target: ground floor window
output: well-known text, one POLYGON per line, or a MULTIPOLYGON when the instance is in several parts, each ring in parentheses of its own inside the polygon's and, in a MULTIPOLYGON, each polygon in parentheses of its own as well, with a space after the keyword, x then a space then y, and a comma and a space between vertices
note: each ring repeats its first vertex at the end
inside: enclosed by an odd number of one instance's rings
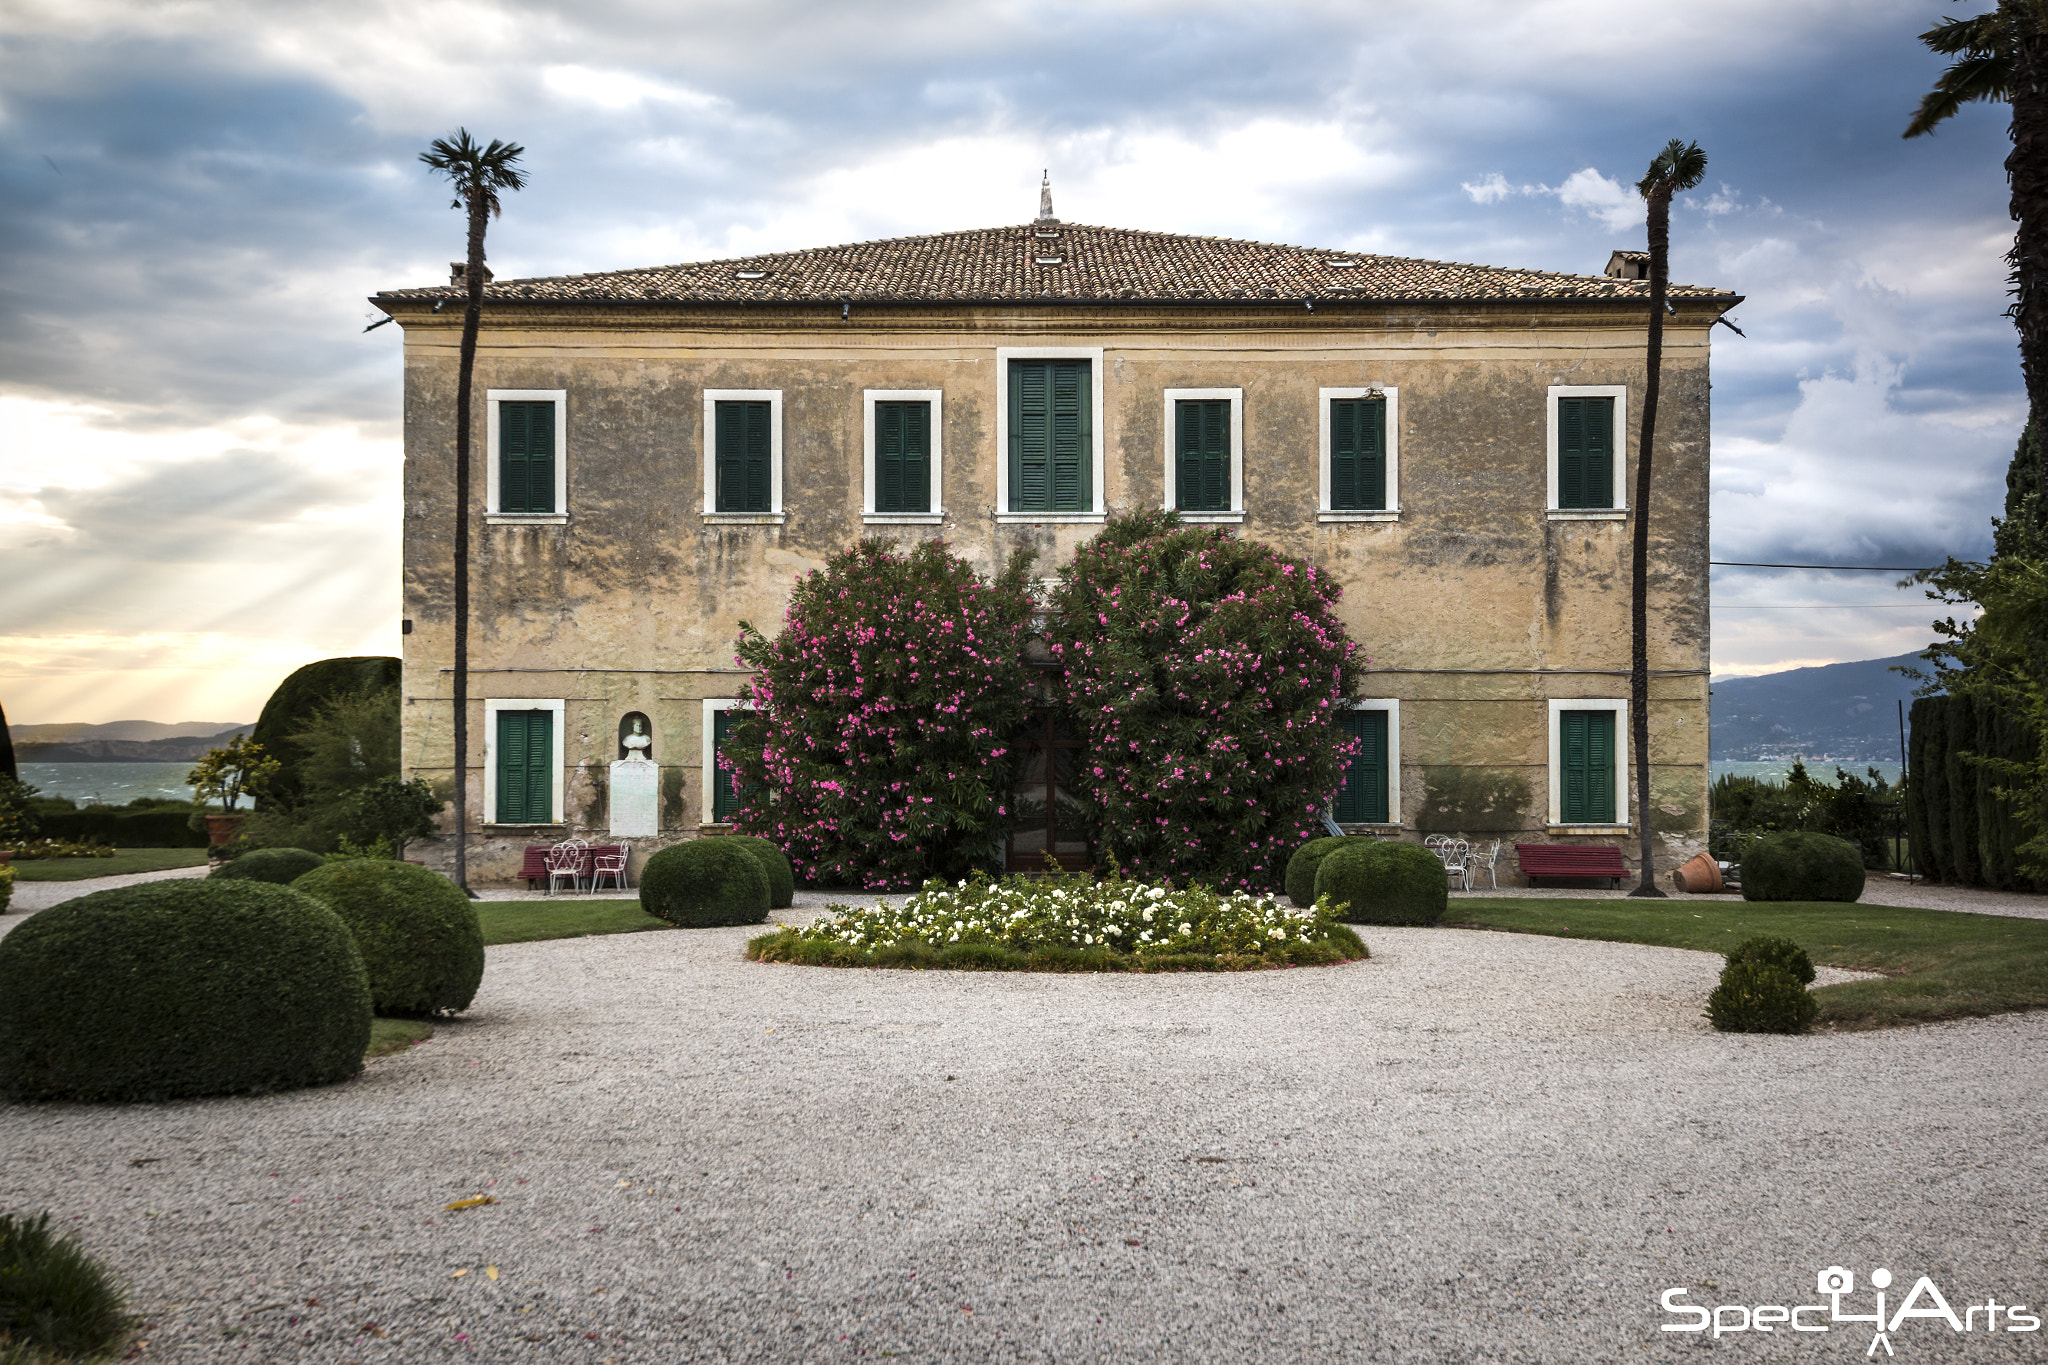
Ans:
POLYGON ((556 711, 552 708, 518 709, 518 702, 491 703, 492 720, 488 732, 493 747, 487 771, 492 779, 491 821, 501 824, 547 824, 556 821, 555 801, 558 769, 556 754, 556 711))
POLYGON ((1390 778, 1389 711, 1357 709, 1340 713, 1340 723, 1347 738, 1358 740, 1358 747, 1346 767, 1334 804, 1334 818, 1341 824, 1390 824, 1390 778))
POLYGON ((1622 699, 1575 699, 1550 700, 1550 822, 1554 825, 1627 825, 1627 702, 1622 699))
POLYGON ((1070 871, 1087 869, 1093 862, 1088 833, 1094 810, 1077 784, 1083 742, 1080 736, 1057 722, 1050 710, 1035 711, 1017 745, 1021 761, 1009 798, 1011 829, 1006 849, 1006 868, 1016 872, 1050 871, 1047 854, 1059 868, 1070 871))
POLYGON ((741 803, 743 792, 739 773, 720 766, 720 758, 730 742, 736 714, 742 703, 731 699, 709 699, 704 702, 704 823, 721 824, 731 823, 741 803))

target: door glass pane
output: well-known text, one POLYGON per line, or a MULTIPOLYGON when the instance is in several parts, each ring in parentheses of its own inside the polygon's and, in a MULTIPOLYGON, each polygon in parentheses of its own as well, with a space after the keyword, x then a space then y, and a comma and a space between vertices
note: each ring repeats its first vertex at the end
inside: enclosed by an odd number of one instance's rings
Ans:
POLYGON ((1093 813, 1093 807, 1077 784, 1081 752, 1078 747, 1060 747, 1051 751, 1055 781, 1053 789, 1054 821, 1052 834, 1054 851, 1058 853, 1085 854, 1088 850, 1087 836, 1093 813))

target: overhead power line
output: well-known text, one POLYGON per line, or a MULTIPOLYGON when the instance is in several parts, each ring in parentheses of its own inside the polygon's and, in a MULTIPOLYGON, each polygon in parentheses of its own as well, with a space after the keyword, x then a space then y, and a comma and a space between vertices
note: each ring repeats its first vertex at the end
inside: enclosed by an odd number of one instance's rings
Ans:
POLYGON ((1769 563, 1734 561, 1710 561, 1711 565, 1718 567, 1754 567, 1784 569, 1805 569, 1839 571, 1893 572, 1919 572, 1930 566, 1867 566, 1769 563))

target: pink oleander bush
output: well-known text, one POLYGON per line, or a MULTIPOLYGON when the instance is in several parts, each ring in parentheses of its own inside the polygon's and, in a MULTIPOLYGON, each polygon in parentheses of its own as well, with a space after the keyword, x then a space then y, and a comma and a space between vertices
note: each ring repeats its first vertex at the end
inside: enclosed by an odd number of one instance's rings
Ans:
POLYGON ((1033 679, 1023 657, 1033 606, 1027 590, 1029 557, 1019 555, 993 580, 983 578, 941 542, 925 541, 906 553, 886 541, 867 539, 797 581, 781 633, 771 641, 743 621, 738 660, 756 673, 739 695, 755 709, 736 713, 719 776, 738 783, 743 796, 734 824, 785 849, 801 883, 892 890, 916 888, 933 876, 953 880, 999 865, 1016 738, 1026 717, 1033 679))
POLYGON ((1051 649, 1065 668, 1063 700, 1070 721, 1088 742, 1079 776, 1095 814, 1098 855, 1147 879, 1258 891, 1279 889, 1292 852, 1323 832, 1320 822, 1353 746, 1334 725, 1336 708, 1357 691, 1359 653, 1333 612, 1341 590, 1330 575, 1258 541, 1236 538, 1220 528, 1182 525, 1174 512, 1148 511, 1110 519, 1102 533, 1082 546, 1052 596, 1047 634, 1051 649))

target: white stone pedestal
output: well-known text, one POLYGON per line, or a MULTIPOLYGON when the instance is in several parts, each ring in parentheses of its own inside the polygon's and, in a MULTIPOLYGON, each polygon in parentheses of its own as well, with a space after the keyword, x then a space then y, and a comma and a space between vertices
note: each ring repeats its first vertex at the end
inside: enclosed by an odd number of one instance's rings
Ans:
POLYGON ((630 758, 609 764, 609 832, 611 836, 629 838, 652 838, 659 834, 659 765, 642 758, 630 758))

